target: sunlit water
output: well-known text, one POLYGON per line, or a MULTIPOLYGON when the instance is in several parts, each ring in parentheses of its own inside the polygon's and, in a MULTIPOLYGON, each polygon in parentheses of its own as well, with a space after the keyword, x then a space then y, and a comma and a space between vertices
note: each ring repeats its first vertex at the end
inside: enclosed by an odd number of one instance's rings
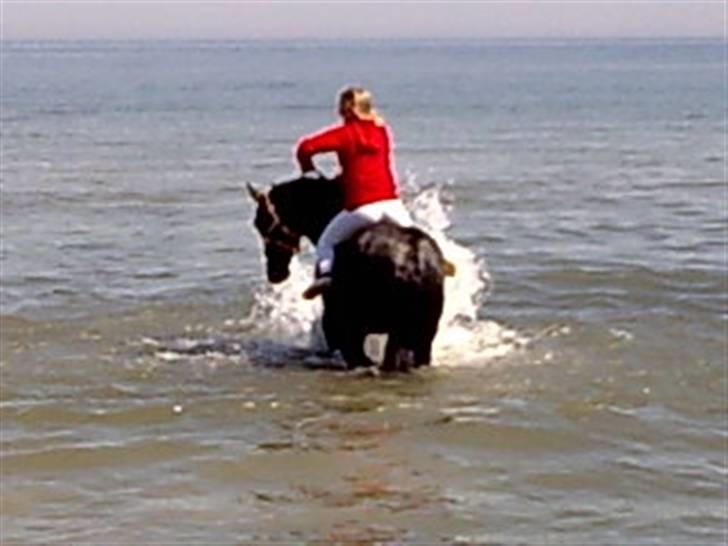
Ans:
MULTIPOLYGON (((724 544, 726 535, 726 313, 723 44, 709 41, 593 42, 131 43, 4 43, 2 54, 2 168, 0 417, 2 421, 0 540, 3 544, 224 543, 328 541, 338 543, 724 544), (289 282, 267 287, 244 181, 264 185, 292 174, 291 147, 298 136, 333 121, 334 91, 350 81, 373 87, 396 134, 397 164, 407 204, 459 269, 447 283, 447 301, 430 369, 394 376, 341 372, 341 361, 323 351, 318 305, 299 298, 312 273, 310 247, 295 262, 289 282)), ((370 339, 368 351, 381 352, 381 339, 370 339)))

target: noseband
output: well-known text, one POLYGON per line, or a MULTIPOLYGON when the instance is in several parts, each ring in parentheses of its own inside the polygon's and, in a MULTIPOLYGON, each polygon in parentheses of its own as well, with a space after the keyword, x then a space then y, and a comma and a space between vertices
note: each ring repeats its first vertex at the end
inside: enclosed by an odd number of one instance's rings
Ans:
POLYGON ((299 252, 300 248, 299 244, 301 235, 295 232, 285 225, 278 214, 275 207, 266 192, 261 198, 260 202, 265 208, 272 220, 271 225, 263 232, 261 232, 261 236, 265 244, 278 247, 295 254, 299 252))

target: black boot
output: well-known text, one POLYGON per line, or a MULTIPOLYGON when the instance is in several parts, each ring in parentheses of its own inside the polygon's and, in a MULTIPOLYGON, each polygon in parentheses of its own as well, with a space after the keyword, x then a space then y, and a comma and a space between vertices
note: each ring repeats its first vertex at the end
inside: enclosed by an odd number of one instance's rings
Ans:
POLYGON ((330 273, 322 273, 317 264, 314 282, 303 292, 303 298, 309 300, 313 299, 325 292, 332 284, 332 279, 330 273))

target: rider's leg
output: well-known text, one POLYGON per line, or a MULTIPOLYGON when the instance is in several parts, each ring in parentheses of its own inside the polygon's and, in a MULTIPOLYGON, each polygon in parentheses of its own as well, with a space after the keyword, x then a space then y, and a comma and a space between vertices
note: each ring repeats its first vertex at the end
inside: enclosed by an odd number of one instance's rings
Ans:
POLYGON ((338 213, 327 226, 319 239, 316 247, 317 261, 317 271, 318 275, 330 275, 333 266, 334 252, 335 246, 349 237, 358 230, 375 221, 368 214, 361 214, 357 208, 356 210, 352 211, 345 210, 338 213))
POLYGON ((372 223, 378 222, 385 217, 404 227, 409 227, 413 225, 412 218, 400 199, 394 199, 367 204, 351 211, 345 210, 338 213, 325 228, 317 244, 316 251, 319 270, 321 274, 329 274, 332 269, 335 245, 350 237, 358 230, 372 223))
POLYGON ((330 283, 330 276, 333 266, 335 246, 348 238, 361 228, 386 218, 406 227, 412 226, 412 220, 403 204, 399 199, 369 203, 351 211, 345 210, 338 213, 325 228, 317 244, 316 251, 317 255, 316 274, 316 279, 312 285, 304 291, 304 297, 310 299, 319 295, 330 283))
POLYGON ((314 298, 323 292, 331 283, 331 272, 333 268, 334 248, 338 243, 348 238, 359 229, 373 222, 368 216, 360 214, 355 211, 344 210, 338 213, 325 229, 318 241, 316 249, 317 259, 314 282, 303 292, 303 297, 307 299, 314 298))

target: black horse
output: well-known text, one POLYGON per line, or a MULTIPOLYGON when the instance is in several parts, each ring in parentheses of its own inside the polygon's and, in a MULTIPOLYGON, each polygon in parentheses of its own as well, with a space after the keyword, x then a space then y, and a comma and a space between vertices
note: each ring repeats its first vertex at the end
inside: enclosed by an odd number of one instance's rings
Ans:
MULTIPOLYGON (((381 369, 406 371, 412 366, 430 365, 432 343, 436 333, 444 302, 444 276, 454 274, 454 266, 445 260, 436 242, 420 229, 401 227, 386 220, 362 229, 336 247, 331 286, 323 293, 324 307, 322 325, 329 349, 340 351, 349 368, 375 365, 364 353, 364 341, 367 334, 378 333, 389 334, 381 369)), ((343 198, 340 182, 322 177, 315 180, 306 177, 275 185, 264 193, 248 185, 248 191, 258 205, 254 224, 264 243, 268 281, 279 284, 288 278, 290 260, 299 251, 300 237, 305 237, 315 244, 329 221, 342 209, 343 198)))

